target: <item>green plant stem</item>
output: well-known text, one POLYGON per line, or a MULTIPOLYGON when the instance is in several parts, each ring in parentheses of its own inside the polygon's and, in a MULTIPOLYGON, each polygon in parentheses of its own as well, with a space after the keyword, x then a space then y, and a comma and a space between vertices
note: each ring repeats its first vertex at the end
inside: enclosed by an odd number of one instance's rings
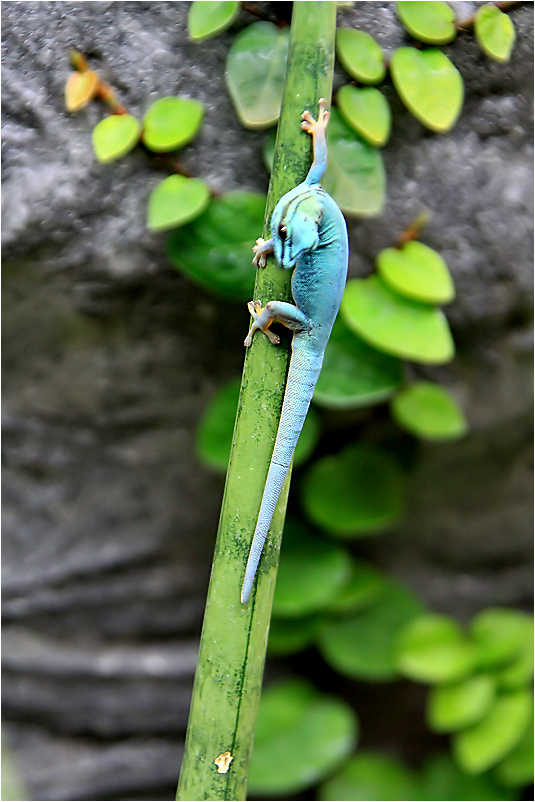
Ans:
MULTIPOLYGON (((182 768, 177 793, 177 800, 244 800, 262 679, 272 603, 289 482, 288 478, 275 513, 260 565, 258 579, 250 601, 245 606, 240 603, 240 591, 278 424, 289 357, 288 348, 274 348, 266 338, 257 334, 246 356, 231 456, 228 470, 205 615, 182 768), (232 761, 226 773, 219 773, 214 760, 229 751, 232 761)), ((290 49, 284 96, 264 225, 264 237, 269 237, 269 223, 274 206, 282 195, 304 179, 311 161, 311 140, 300 128, 301 113, 307 108, 316 113, 318 99, 331 97, 336 17, 336 4, 332 2, 300 2, 293 5, 290 49)), ((266 268, 258 272, 254 296, 264 303, 271 299, 291 299, 290 276, 270 259, 266 268)))

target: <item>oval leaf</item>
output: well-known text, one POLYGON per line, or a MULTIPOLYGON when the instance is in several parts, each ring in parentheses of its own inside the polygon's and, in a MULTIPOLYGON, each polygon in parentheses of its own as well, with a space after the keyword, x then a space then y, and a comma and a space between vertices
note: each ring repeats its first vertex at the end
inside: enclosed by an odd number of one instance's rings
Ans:
POLYGON ((346 122, 361 136, 370 144, 375 147, 382 147, 387 141, 390 135, 391 121, 390 107, 386 98, 377 88, 357 88, 348 84, 340 89, 337 95, 337 104, 346 122))
POLYGON ((400 673, 413 680, 431 683, 450 683, 465 678, 475 667, 475 649, 454 620, 444 615, 430 613, 422 616, 411 622, 401 634, 397 646, 396 664, 400 673))
POLYGON ((462 108, 464 89, 461 75, 444 53, 436 49, 430 49, 419 51, 410 47, 401 47, 394 52, 390 65, 391 73, 396 90, 407 107, 421 123, 431 130, 441 133, 449 131, 455 123, 462 108))
POLYGON ((371 802, 389 800, 406 800, 419 799, 416 779, 397 759, 377 753, 359 750, 358 754, 337 774, 320 787, 318 799, 323 800, 332 800, 339 802, 346 800, 371 802))
POLYGON ((514 661, 523 654, 526 644, 533 640, 533 617, 521 611, 512 608, 488 608, 478 613, 472 621, 471 631, 478 648, 478 664, 484 668, 491 668, 502 667, 514 661))
POLYGON ((104 119, 95 126, 92 136, 93 147, 98 161, 105 164, 120 158, 129 152, 139 142, 140 130, 140 123, 130 115, 114 115, 104 119))
POLYGON ((97 74, 91 70, 87 70, 83 72, 75 72, 70 75, 67 81, 65 89, 65 98, 66 108, 68 112, 76 112, 81 110, 86 107, 96 94, 99 84, 99 80, 97 74))
POLYGON ((320 620, 319 616, 308 616, 295 619, 280 619, 273 616, 270 623, 269 633, 268 648, 272 654, 281 655, 285 655, 294 654, 301 651, 311 645, 315 638, 320 620))
POLYGON ((474 26, 476 37, 483 51, 493 60, 503 63, 509 61, 516 36, 513 23, 509 17, 493 4, 481 6, 476 15, 474 26))
POLYGON ((352 279, 347 284, 341 308, 342 317, 347 326, 374 347, 399 357, 422 363, 440 364, 450 361, 454 354, 454 346, 447 321, 441 311, 426 305, 404 298, 393 291, 377 276, 373 275, 366 279, 352 279))
POLYGON ((210 196, 210 190, 206 183, 200 179, 186 177, 179 175, 173 175, 163 180, 152 192, 149 199, 147 226, 154 231, 162 231, 182 225, 196 218, 204 211, 208 204, 210 196))
POLYGON ((201 126, 204 113, 203 106, 199 101, 187 98, 165 97, 154 102, 148 110, 143 119, 143 143, 151 150, 155 152, 168 152, 182 147, 193 139, 201 126))
POLYGON ((435 687, 431 691, 428 698, 427 720, 431 729, 437 732, 453 732, 471 725, 482 719, 490 710, 496 694, 496 680, 488 675, 476 675, 459 682, 435 687))
POLYGON ((247 27, 237 36, 228 53, 225 76, 228 90, 241 123, 248 128, 265 128, 275 124, 279 117, 285 78, 289 39, 289 29, 280 30, 271 22, 258 22, 247 27))
POLYGON ((240 4, 237 0, 227 0, 224 2, 211 2, 208 0, 194 0, 191 5, 188 16, 188 30, 190 39, 194 41, 200 41, 208 39, 227 29, 232 24, 239 12, 240 4))
POLYGON ((389 397, 402 381, 402 364, 399 360, 380 352, 369 346, 351 332, 339 317, 335 323, 325 353, 323 365, 314 394, 314 402, 320 406, 330 409, 351 409, 380 402, 389 397))
POLYGON ((296 793, 313 785, 327 776, 345 760, 354 749, 357 732, 357 722, 355 714, 350 707, 339 699, 320 693, 305 681, 296 679, 269 688, 263 693, 260 704, 253 752, 248 782, 248 791, 260 797, 296 793))
POLYGON ((347 126, 336 109, 332 109, 327 135, 329 159, 327 169, 322 184, 344 212, 351 215, 364 216, 372 216, 378 214, 384 206, 386 181, 382 158, 379 151, 365 142, 347 126))
POLYGON ((403 481, 399 467, 389 454, 371 446, 358 445, 348 447, 337 455, 325 457, 317 461, 307 470, 302 489, 302 501, 308 515, 313 522, 336 536, 352 537, 372 534, 384 530, 400 516, 403 502, 403 481))
POLYGON ((446 263, 436 251, 417 241, 412 241, 407 243, 400 248, 389 248, 380 252, 377 259, 377 265, 380 275, 389 286, 397 292, 409 298, 427 303, 438 304, 447 303, 454 299, 455 293, 453 282, 446 263))
POLYGON ((252 299, 255 277, 255 272, 252 262, 252 245, 262 230, 265 206, 265 196, 256 193, 230 192, 212 201, 203 215, 191 223, 172 233, 168 242, 168 253, 170 258, 179 269, 208 290, 229 297, 244 301, 252 299))
POLYGON ((455 15, 452 9, 447 3, 440 0, 426 0, 426 2, 415 2, 411 0, 399 1, 396 4, 398 15, 404 27, 412 36, 420 41, 433 44, 445 44, 452 41, 456 36, 455 15))
POLYGON ((336 47, 337 55, 343 67, 350 76, 362 83, 371 84, 379 84, 383 79, 386 72, 383 51, 379 45, 371 35, 363 31, 346 28, 338 28, 336 36, 336 47))
POLYGON ((506 802, 516 797, 493 781, 489 775, 468 775, 458 767, 450 756, 445 753, 439 753, 426 761, 422 779, 422 784, 418 798, 422 800, 436 800, 440 802, 444 800, 484 800, 488 802, 501 800, 506 802))
POLYGON ((517 787, 533 784, 534 770, 534 736, 533 713, 521 739, 518 743, 497 766, 494 773, 499 782, 506 786, 517 787))
POLYGON ((466 420, 461 410, 452 396, 441 386, 433 383, 421 381, 414 384, 401 391, 392 399, 391 406, 392 415, 400 426, 416 436, 432 440, 447 440, 459 438, 465 434, 468 428, 466 420))
POLYGON ((370 607, 379 599, 388 587, 388 581, 372 567, 363 561, 353 560, 351 575, 349 579, 331 599, 328 606, 329 611, 338 614, 347 614, 370 607))

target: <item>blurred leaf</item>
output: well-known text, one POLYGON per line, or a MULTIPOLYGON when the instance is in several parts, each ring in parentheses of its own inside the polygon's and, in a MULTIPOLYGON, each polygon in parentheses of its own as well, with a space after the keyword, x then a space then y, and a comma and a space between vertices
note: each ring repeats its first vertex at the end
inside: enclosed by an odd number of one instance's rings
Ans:
POLYGON ((499 687, 504 690, 515 690, 524 687, 532 682, 534 670, 534 643, 533 622, 526 636, 521 653, 517 656, 511 664, 501 669, 497 674, 499 687))
POLYGON ((371 348, 346 327, 339 315, 336 321, 326 348, 323 366, 314 393, 314 402, 320 406, 329 409, 351 409, 373 404, 387 399, 402 381, 402 364, 399 360, 371 348))
POLYGON ((321 786, 319 790, 318 800, 335 800, 340 802, 344 800, 365 801, 372 802, 376 800, 409 800, 418 799, 416 778, 397 760, 391 757, 368 751, 361 750, 341 771, 321 786))
POLYGON ((360 611, 351 616, 338 619, 332 618, 326 619, 320 626, 318 633, 318 646, 325 660, 338 672, 348 677, 370 681, 386 681, 395 679, 398 675, 395 660, 395 644, 400 632, 407 623, 422 613, 423 607, 420 601, 404 587, 391 580, 377 601, 368 608, 360 611))
POLYGON ((372 36, 363 31, 346 28, 338 28, 336 38, 337 56, 347 73, 353 78, 363 83, 370 84, 379 84, 385 76, 386 70, 382 49, 372 36))
POLYGON ((470 800, 481 800, 485 802, 490 802, 494 800, 511 800, 515 798, 507 791, 500 787, 487 775, 472 776, 462 772, 449 755, 441 754, 431 758, 426 762, 423 771, 421 796, 416 798, 429 801, 436 800, 441 802, 444 800, 466 802, 470 800))
POLYGON ((109 116, 98 123, 93 130, 92 138, 95 154, 98 161, 104 164, 111 162, 124 156, 136 145, 139 140, 141 130, 139 122, 130 114, 109 116))
POLYGON ((424 126, 439 133, 445 133, 453 127, 460 113, 462 107, 464 90, 462 78, 460 74, 445 54, 434 48, 420 51, 410 47, 401 47, 394 52, 390 64, 390 70, 395 87, 405 105, 424 126))
POLYGON ((520 741, 528 724, 532 708, 532 696, 526 690, 499 695, 488 713, 481 721, 453 736, 453 752, 455 759, 461 768, 468 773, 478 774, 492 767, 508 754, 520 741))
POLYGON ((99 82, 97 74, 93 70, 88 70, 84 72, 75 72, 70 75, 67 81, 65 89, 65 98, 66 110, 69 112, 76 112, 81 110, 86 107, 93 98, 98 90, 99 82))
POLYGON ((194 0, 190 7, 188 17, 188 30, 190 39, 194 41, 200 41, 209 39, 227 29, 233 23, 239 12, 240 8, 240 3, 236 0, 227 0, 224 2, 211 2, 207 0, 194 0))
POLYGON ((521 656, 527 643, 533 642, 533 617, 523 612, 510 608, 501 608, 497 607, 484 609, 475 616, 472 622, 471 628, 473 636, 478 648, 478 664, 484 668, 490 668, 503 666, 521 656))
POLYGON ((143 119, 143 141, 147 148, 155 152, 169 152, 182 147, 191 141, 197 134, 201 126, 204 114, 203 106, 199 101, 187 98, 171 97, 165 97, 157 100, 150 106, 143 119))
POLYGON ((417 241, 412 241, 407 243, 400 248, 389 248, 380 252, 377 259, 377 264, 380 275, 391 288, 402 295, 415 300, 433 304, 449 303, 455 296, 455 289, 446 263, 436 251, 417 241))
POLYGON ((454 346, 446 318, 441 311, 424 304, 404 298, 389 288, 378 275, 373 275, 365 279, 352 279, 347 284, 341 308, 342 318, 348 327, 367 342, 378 349, 399 357, 422 363, 441 364, 450 361, 454 355, 454 346))
POLYGON ((496 681, 490 675, 475 675, 458 682, 432 688, 428 697, 427 719, 431 729, 437 732, 452 732, 470 726, 483 718, 490 709, 496 694, 496 681))
POLYGON ((268 649, 273 654, 283 656, 296 653, 301 651, 310 645, 314 641, 320 622, 319 616, 310 616, 293 619, 280 619, 274 616, 271 620, 269 632, 268 649))
POLYGON ((476 37, 483 51, 493 60, 503 63, 509 61, 516 36, 513 23, 509 17, 493 4, 488 4, 480 7, 476 15, 474 27, 476 37))
POLYGON ((351 559, 347 551, 334 543, 322 539, 314 535, 305 527, 289 521, 285 527, 282 545, 280 565, 278 570, 273 604, 273 612, 275 616, 287 618, 308 615, 322 610, 344 585, 351 575, 351 559))
POLYGON ((475 647, 466 637, 457 623, 446 615, 430 613, 421 616, 413 621, 404 629, 399 638, 396 651, 396 664, 400 674, 417 681, 431 683, 450 683, 463 679, 472 672, 475 664, 475 647))
POLYGON ((303 680, 295 679, 268 688, 263 694, 261 699, 248 784, 249 792, 258 796, 271 795, 294 794, 317 783, 333 772, 354 749, 357 733, 357 721, 354 711, 340 699, 322 694, 303 680))
POLYGON ((273 165, 276 141, 276 129, 275 129, 268 132, 265 139, 264 143, 263 152, 263 159, 267 170, 271 173, 273 165))
POLYGON ((393 417, 400 426, 416 436, 432 440, 447 440, 459 438, 467 432, 467 422, 461 410, 452 396, 442 386, 429 382, 421 381, 413 384, 400 391, 391 401, 391 409, 393 417))
POLYGON ((440 0, 427 0, 427 2, 415 2, 408 0, 403 2, 399 1, 396 4, 398 16, 406 30, 415 38, 422 42, 441 45, 450 42, 456 37, 455 16, 453 10, 447 3, 440 0))
POLYGON ((183 272, 210 291, 242 301, 251 300, 254 288, 255 272, 252 262, 252 245, 262 230, 266 196, 247 192, 230 192, 211 201, 205 213, 194 221, 172 233, 168 241, 168 254, 173 263, 183 272))
POLYGON ((333 197, 344 213, 360 216, 373 216, 379 214, 384 205, 386 180, 381 153, 375 148, 369 145, 347 126, 336 109, 331 109, 331 117, 327 131, 327 140, 329 157, 327 170, 322 181, 323 188, 333 197))
POLYGON ((248 128, 265 128, 274 125, 279 117, 283 91, 289 42, 289 29, 278 29, 272 22, 256 22, 244 29, 236 38, 228 53, 225 76, 228 90, 241 123, 248 128))
POLYGON ((377 88, 357 88, 348 84, 341 88, 337 95, 337 105, 346 122, 361 136, 370 144, 375 147, 382 147, 387 141, 390 135, 391 121, 390 107, 386 98, 377 88))
POLYGON ((162 181, 151 193, 149 200, 147 226, 154 231, 162 231, 182 225, 198 217, 207 207, 210 197, 210 190, 207 184, 199 178, 189 178, 179 175, 172 175, 162 181))
POLYGON ((403 479, 398 465, 388 453, 369 445, 351 445, 336 455, 325 457, 315 462, 308 470, 305 476, 302 489, 302 502, 309 517, 316 525, 339 537, 351 537, 376 533, 388 527, 400 516, 403 504, 403 479))
POLYGON ((351 576, 347 582, 343 585, 330 602, 327 609, 331 612, 341 615, 354 612, 369 607, 378 601, 385 590, 389 587, 388 580, 379 573, 371 566, 362 561, 353 560, 351 576))
POLYGON ((534 770, 534 739, 533 712, 531 718, 519 742, 495 768, 494 774, 499 782, 508 787, 515 787, 533 784, 534 770))
POLYGON ((22 780, 20 767, 9 744, 7 743, 4 730, 2 735, 1 756, 1 763, 2 767, 1 778, 1 798, 3 802, 8 802, 18 800, 30 799, 29 792, 26 788, 22 780))

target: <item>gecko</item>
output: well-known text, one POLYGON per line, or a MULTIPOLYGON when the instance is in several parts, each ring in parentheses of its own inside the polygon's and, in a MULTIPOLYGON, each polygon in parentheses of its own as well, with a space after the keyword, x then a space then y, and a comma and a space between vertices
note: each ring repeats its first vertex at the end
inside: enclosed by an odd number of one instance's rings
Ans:
POLYGON ((293 331, 292 350, 279 424, 243 583, 241 601, 245 604, 250 597, 254 580, 276 505, 292 460, 293 454, 307 414, 323 361, 324 353, 344 292, 348 267, 348 240, 345 220, 337 204, 319 183, 327 166, 326 129, 330 114, 322 98, 319 102, 318 121, 307 111, 303 111, 301 126, 313 139, 313 161, 305 180, 282 197, 276 205, 271 220, 271 238, 266 241, 259 237, 253 249, 255 266, 266 267, 266 254, 273 253, 281 269, 293 270, 291 285, 294 304, 272 300, 262 307, 260 300, 250 301, 248 306, 253 322, 245 342, 246 348, 251 345, 255 331, 262 331, 275 346, 281 339, 269 328, 275 320, 293 331))

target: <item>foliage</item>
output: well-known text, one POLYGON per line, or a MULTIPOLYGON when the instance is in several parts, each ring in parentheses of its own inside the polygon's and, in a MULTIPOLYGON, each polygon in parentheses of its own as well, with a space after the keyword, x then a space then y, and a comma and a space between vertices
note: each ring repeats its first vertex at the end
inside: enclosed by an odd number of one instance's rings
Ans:
POLYGON ((439 385, 429 382, 419 381, 403 389, 392 399, 391 406, 392 415, 399 425, 414 435, 431 440, 444 440, 455 439, 464 435, 467 430, 467 422, 461 410, 452 396, 443 388, 439 385))
POLYGON ((190 39, 197 42, 209 39, 215 36, 230 27, 239 13, 240 3, 235 0, 227 0, 224 2, 212 2, 208 0, 196 0, 191 3, 188 18, 188 28, 190 39))
POLYGON ((480 7, 477 13, 474 26, 477 39, 483 50, 490 58, 501 63, 509 61, 515 38, 515 30, 511 19, 493 4, 487 4, 480 7))

